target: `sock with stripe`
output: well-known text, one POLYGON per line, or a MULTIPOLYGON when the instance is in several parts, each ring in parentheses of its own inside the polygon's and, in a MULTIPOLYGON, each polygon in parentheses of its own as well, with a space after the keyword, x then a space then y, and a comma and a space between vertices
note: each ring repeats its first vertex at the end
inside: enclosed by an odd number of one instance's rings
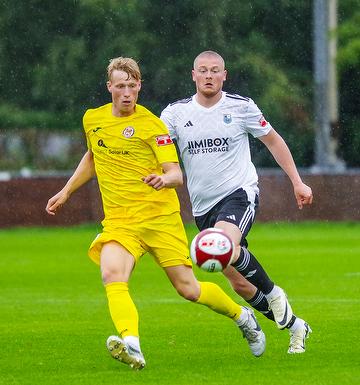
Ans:
POLYGON ((250 282, 259 289, 266 295, 273 289, 274 285, 263 268, 252 253, 247 250, 243 245, 240 250, 240 254, 238 259, 231 265, 250 282))
POLYGON ((299 319, 294 313, 291 319, 286 327, 288 329, 294 332, 298 327, 302 325, 305 321, 299 319))
POLYGON ((274 321, 274 316, 272 310, 269 309, 269 304, 266 297, 265 296, 258 288, 255 294, 251 299, 245 301, 250 305, 261 313, 266 317, 271 320, 274 321))
POLYGON ((132 336, 139 337, 138 326, 139 321, 137 309, 129 293, 127 282, 114 282, 105 285, 108 300, 108 304, 112 320, 118 332, 121 337, 132 336))

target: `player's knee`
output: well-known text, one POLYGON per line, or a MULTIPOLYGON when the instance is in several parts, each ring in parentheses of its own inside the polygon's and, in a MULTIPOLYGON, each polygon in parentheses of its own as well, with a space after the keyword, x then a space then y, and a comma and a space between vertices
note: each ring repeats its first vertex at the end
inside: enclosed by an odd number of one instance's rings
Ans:
POLYGON ((121 272, 121 271, 117 269, 107 268, 103 268, 101 271, 101 275, 103 283, 106 284, 114 282, 122 282, 126 280, 124 276, 121 272))
POLYGON ((108 270, 102 270, 101 276, 103 284, 107 284, 115 281, 112 280, 113 274, 108 270))

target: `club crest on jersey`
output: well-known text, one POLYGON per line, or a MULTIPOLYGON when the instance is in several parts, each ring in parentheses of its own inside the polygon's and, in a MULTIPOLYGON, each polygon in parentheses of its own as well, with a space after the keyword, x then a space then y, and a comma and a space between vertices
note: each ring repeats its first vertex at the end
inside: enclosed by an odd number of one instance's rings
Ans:
POLYGON ((173 142, 169 135, 161 135, 156 137, 156 142, 157 146, 162 146, 166 145, 173 144, 173 142))
POLYGON ((261 127, 265 127, 268 123, 265 119, 263 115, 262 114, 259 120, 259 124, 260 122, 261 127))
POLYGON ((229 124, 232 122, 232 118, 231 114, 224 114, 223 119, 224 123, 229 124))
POLYGON ((129 138, 133 136, 135 131, 133 127, 131 126, 126 127, 123 131, 122 134, 122 135, 127 138, 129 138))

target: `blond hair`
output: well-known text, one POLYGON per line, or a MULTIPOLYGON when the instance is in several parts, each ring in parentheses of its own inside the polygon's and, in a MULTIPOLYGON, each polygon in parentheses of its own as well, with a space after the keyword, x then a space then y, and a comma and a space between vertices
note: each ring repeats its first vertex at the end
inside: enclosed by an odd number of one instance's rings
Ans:
POLYGON ((107 68, 107 72, 108 80, 111 81, 113 71, 118 70, 123 71, 127 73, 130 80, 131 77, 138 81, 141 80, 141 73, 139 67, 137 63, 134 59, 130 58, 118 57, 110 60, 109 64, 107 68))
POLYGON ((193 66, 194 66, 194 70, 197 64, 198 59, 205 56, 212 56, 218 58, 222 63, 224 68, 225 68, 225 64, 224 60, 221 55, 216 52, 211 50, 207 50, 202 52, 195 58, 193 66))

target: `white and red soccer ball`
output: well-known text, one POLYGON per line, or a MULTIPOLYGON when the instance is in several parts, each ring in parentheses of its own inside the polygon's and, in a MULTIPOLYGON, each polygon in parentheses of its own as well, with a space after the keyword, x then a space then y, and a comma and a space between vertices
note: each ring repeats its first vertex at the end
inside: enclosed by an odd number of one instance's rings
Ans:
POLYGON ((193 263, 200 267, 203 270, 210 272, 219 272, 226 268, 232 261, 235 249, 233 242, 230 238, 223 230, 215 228, 209 228, 202 231, 193 238, 191 245, 190 252, 193 263))

